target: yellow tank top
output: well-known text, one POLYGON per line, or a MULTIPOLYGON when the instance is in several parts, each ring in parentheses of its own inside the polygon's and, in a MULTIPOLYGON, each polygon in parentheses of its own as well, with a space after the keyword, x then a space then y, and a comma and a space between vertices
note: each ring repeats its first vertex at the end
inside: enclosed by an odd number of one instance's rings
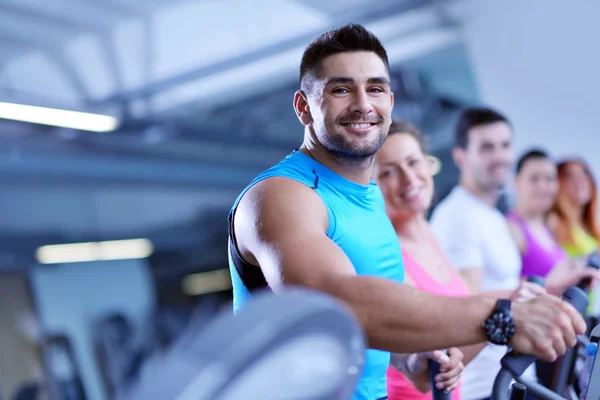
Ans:
POLYGON ((599 244, 597 240, 592 236, 585 232, 581 227, 577 226, 572 229, 573 243, 561 243, 562 246, 569 256, 576 258, 586 256, 593 252, 597 249, 599 244))
MULTIPOLYGON (((593 252, 597 250, 598 246, 598 242, 595 238, 584 231, 581 227, 577 226, 572 231, 573 243, 561 243, 562 247, 568 255, 574 258, 586 257, 593 252)), ((596 303, 595 299, 598 295, 598 291, 600 288, 590 291, 588 295, 590 304, 587 310, 587 314, 594 314, 597 312, 595 304, 596 303)))

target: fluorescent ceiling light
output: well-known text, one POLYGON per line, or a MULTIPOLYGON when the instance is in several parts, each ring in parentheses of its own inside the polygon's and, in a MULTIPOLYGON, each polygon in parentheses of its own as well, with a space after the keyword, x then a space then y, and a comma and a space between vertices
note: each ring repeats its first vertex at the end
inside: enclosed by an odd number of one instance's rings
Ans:
POLYGON ((230 274, 228 269, 218 270, 198 273, 190 275, 184 278, 182 285, 183 292, 190 296, 194 296, 228 290, 232 288, 230 274))
POLYGON ((115 130, 118 125, 118 120, 112 116, 73 111, 19 104, 12 103, 0 102, 0 118, 24 122, 40 124, 81 130, 97 132, 106 132, 115 130))
POLYGON ((43 246, 37 249, 36 253, 36 257, 39 263, 44 264, 72 263, 79 262, 88 262, 106 260, 112 260, 135 259, 145 258, 151 255, 153 251, 152 243, 146 239, 133 239, 127 240, 81 243, 51 245, 43 246))

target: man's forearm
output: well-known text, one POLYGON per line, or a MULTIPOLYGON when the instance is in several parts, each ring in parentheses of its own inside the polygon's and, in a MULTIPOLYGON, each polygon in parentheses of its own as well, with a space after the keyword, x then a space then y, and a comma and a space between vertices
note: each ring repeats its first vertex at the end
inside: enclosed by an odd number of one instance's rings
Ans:
POLYGON ((460 349, 463 354, 463 361, 462 361, 465 366, 469 364, 486 346, 488 342, 484 342, 476 344, 462 347, 460 349))
POLYGON ((350 307, 364 328, 370 347, 398 353, 408 353, 429 351, 442 348, 466 346, 487 341, 481 324, 491 315, 496 301, 492 297, 476 296, 463 298, 438 296, 418 290, 412 287, 381 278, 361 276, 344 276, 327 285, 330 293, 345 301, 350 307))
POLYGON ((506 290, 491 290, 489 291, 482 291, 478 294, 482 296, 488 297, 496 299, 506 298, 510 298, 514 293, 514 291, 506 290))

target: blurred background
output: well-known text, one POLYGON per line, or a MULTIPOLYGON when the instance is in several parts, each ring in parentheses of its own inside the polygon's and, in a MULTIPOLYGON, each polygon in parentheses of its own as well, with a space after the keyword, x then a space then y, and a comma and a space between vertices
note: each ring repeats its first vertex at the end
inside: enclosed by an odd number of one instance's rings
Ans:
POLYGON ((395 117, 412 121, 429 136, 429 149, 442 165, 435 179, 439 199, 456 184, 457 172, 450 155, 454 119, 461 107, 485 103, 505 113, 515 123, 517 151, 540 144, 557 156, 577 154, 588 160, 596 174, 600 173, 598 124, 600 55, 598 48, 600 3, 589 0, 503 1, 477 0, 0 0, 0 398, 14 400, 46 398, 108 400, 139 371, 148 357, 167 349, 193 317, 206 320, 229 304, 231 295, 227 258, 227 213, 240 190, 258 174, 301 144, 303 130, 292 109, 292 96, 297 87, 299 63, 304 46, 318 33, 349 22, 361 23, 378 35, 389 52, 396 98, 395 117), (56 113, 53 109, 76 111, 89 114, 56 113))

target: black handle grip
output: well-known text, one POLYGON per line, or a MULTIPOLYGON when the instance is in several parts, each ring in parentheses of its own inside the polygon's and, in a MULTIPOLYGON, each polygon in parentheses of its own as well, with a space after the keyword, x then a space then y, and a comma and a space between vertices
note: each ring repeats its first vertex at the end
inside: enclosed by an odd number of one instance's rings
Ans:
MULTIPOLYGON (((600 270, 600 256, 596 253, 592 253, 588 258, 586 267, 589 268, 593 268, 599 270, 600 270)), ((585 291, 589 291, 591 286, 591 278, 583 278, 576 286, 585 291)))
POLYGON ((545 279, 539 276, 534 275, 527 277, 527 281, 533 283, 537 284, 542 287, 545 287, 545 279))
POLYGON ((511 387, 508 398, 510 400, 525 400, 526 398, 527 391, 526 386, 520 383, 514 383, 511 387))
POLYGON ((562 299, 574 307, 579 313, 584 313, 587 308, 589 304, 589 298, 587 294, 579 288, 575 287, 571 287, 565 291, 562 296, 562 299))
POLYGON ((439 373, 440 365, 439 363, 431 359, 429 359, 430 382, 431 386, 432 394, 432 400, 451 400, 451 393, 443 389, 438 389, 436 386, 435 376, 439 373))
MULTIPOLYGON (((536 360, 536 357, 532 355, 524 355, 513 352, 515 351, 510 351, 502 358, 501 363, 502 367, 508 370, 514 376, 521 376, 526 369, 536 360)), ((572 305, 578 312, 582 313, 587 309, 589 302, 588 297, 584 291, 576 287, 571 287, 566 290, 562 297, 564 301, 565 301, 572 305)))
POLYGON ((598 253, 594 252, 588 258, 587 263, 587 267, 590 268, 594 268, 598 270, 600 270, 600 256, 598 253))

